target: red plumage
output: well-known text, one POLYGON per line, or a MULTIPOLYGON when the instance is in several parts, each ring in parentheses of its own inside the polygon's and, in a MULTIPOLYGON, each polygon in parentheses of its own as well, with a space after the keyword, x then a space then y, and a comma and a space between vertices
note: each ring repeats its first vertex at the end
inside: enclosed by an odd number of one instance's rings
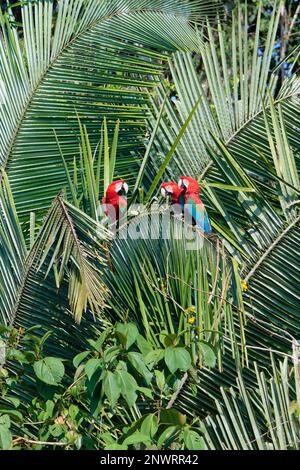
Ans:
POLYGON ((203 232, 207 234, 211 234, 211 226, 208 215, 205 208, 203 203, 200 198, 200 187, 197 181, 187 176, 182 176, 179 181, 178 187, 183 190, 184 198, 184 207, 185 215, 189 215, 192 220, 192 224, 199 228, 203 232))
POLYGON ((172 205, 173 204, 181 204, 180 197, 183 193, 183 190, 179 188, 177 183, 172 182, 167 182, 162 184, 161 189, 162 195, 165 197, 169 195, 171 196, 172 205))
MULTIPOLYGON (((196 206, 200 206, 199 208, 204 211, 204 205, 200 198, 200 187, 198 182, 194 179, 190 177, 186 176, 182 176, 180 179, 181 183, 182 182, 181 186, 180 190, 181 189, 184 195, 184 204, 187 209, 187 205, 192 203, 196 206)), ((180 186, 180 182, 179 181, 178 187, 180 186)), ((193 223, 196 223, 195 219, 193 223)))
POLYGON ((178 185, 183 192, 184 192, 185 198, 185 203, 192 194, 194 195, 198 195, 199 198, 200 191, 200 187, 198 182, 194 179, 190 177, 186 176, 182 176, 178 185), (182 184, 179 183, 182 182, 182 184))
POLYGON ((125 213, 127 206, 127 200, 121 194, 127 194, 128 188, 127 183, 123 180, 116 180, 109 185, 106 192, 106 197, 103 197, 102 202, 104 205, 105 214, 110 218, 110 222, 113 223, 119 221, 120 217, 125 213))

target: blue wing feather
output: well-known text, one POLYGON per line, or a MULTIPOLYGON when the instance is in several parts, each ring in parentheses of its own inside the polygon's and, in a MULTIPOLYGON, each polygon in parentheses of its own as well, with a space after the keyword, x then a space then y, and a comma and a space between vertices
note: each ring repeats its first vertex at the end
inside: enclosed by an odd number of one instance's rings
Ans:
POLYGON ((211 226, 208 215, 206 210, 204 208, 204 232, 207 234, 211 233, 212 229, 211 230, 211 226))
POLYGON ((179 198, 179 202, 182 209, 183 211, 185 203, 185 198, 184 193, 181 193, 180 197, 179 198))
POLYGON ((193 199, 189 198, 187 202, 186 207, 188 212, 192 218, 197 228, 201 230, 203 232, 207 234, 211 232, 211 225, 209 220, 208 215, 204 207, 199 204, 196 204, 196 203, 193 199))

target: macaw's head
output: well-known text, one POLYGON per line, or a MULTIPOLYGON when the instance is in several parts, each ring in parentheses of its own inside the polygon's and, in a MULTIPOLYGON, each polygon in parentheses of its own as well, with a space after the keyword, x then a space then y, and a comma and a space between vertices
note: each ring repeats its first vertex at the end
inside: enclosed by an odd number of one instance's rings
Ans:
POLYGON ((123 196, 127 194, 128 192, 128 187, 127 183, 123 180, 116 180, 111 183, 108 187, 106 193, 106 199, 109 200, 114 199, 119 196, 123 196))
POLYGON ((194 179, 190 177, 186 176, 182 176, 179 181, 178 183, 178 187, 185 192, 194 193, 199 193, 200 191, 199 183, 194 179))
POLYGON ((182 191, 178 186, 176 183, 172 182, 165 182, 167 183, 163 183, 161 187, 161 194, 164 198, 165 197, 171 196, 173 202, 178 202, 180 195, 182 191))

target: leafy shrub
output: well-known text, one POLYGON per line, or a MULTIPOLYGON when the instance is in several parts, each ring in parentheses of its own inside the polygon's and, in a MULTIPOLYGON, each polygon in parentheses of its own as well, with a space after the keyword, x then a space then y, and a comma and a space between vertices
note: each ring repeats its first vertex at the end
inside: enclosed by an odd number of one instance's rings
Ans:
POLYGON ((193 375, 191 352, 180 343, 180 339, 174 335, 161 335, 161 348, 154 349, 139 332, 134 323, 117 324, 97 334, 95 339, 87 339, 87 349, 80 352, 73 359, 72 364, 63 358, 51 357, 44 354, 45 344, 52 332, 41 335, 40 325, 27 330, 2 327, 1 331, 6 347, 5 361, 0 368, 0 445, 2 449, 23 448, 38 449, 63 447, 67 449, 109 449, 148 448, 155 449, 176 448, 205 449, 204 439, 194 427, 195 422, 189 424, 186 417, 172 406, 174 398, 185 382, 187 374, 193 375))

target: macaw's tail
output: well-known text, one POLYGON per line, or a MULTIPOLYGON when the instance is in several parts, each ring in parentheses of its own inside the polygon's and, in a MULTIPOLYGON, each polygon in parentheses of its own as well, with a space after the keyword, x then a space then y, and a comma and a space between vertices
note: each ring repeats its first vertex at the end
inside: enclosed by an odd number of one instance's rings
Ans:
POLYGON ((206 235, 210 235, 212 231, 212 230, 209 218, 207 213, 205 209, 205 211, 203 225, 204 232, 206 235))

